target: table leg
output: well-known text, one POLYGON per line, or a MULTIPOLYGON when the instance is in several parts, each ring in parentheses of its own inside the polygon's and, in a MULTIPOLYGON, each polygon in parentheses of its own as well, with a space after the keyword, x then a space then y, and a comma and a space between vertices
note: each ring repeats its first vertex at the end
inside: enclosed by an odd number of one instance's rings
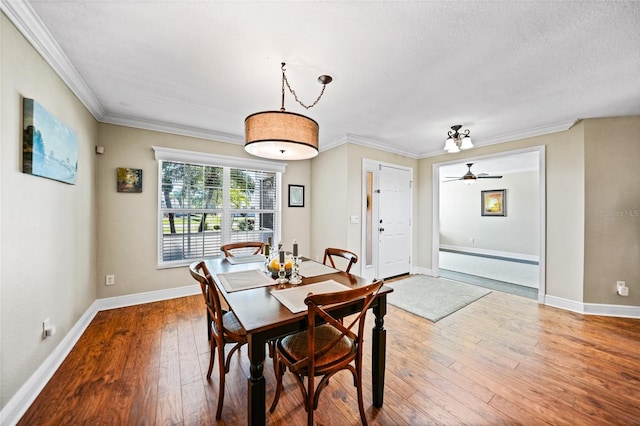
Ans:
POLYGON ((373 310, 375 317, 375 325, 372 331, 372 377, 373 405, 378 408, 382 407, 383 403, 384 389, 384 383, 386 355, 386 331, 384 328, 384 316, 386 313, 386 295, 379 296, 378 305, 373 310))
POLYGON ((248 425, 266 425, 266 415, 265 411, 266 403, 266 398, 265 394, 266 390, 265 379, 263 374, 263 370, 265 357, 265 341, 250 335, 248 337, 248 348, 250 364, 250 375, 248 378, 248 425))

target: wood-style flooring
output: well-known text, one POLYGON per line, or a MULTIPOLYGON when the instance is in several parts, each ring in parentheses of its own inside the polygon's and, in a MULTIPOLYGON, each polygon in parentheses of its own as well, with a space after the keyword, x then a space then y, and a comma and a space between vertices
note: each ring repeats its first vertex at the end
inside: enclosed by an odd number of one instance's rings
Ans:
MULTIPOLYGON (((532 300, 495 291, 435 324, 390 305, 384 322, 387 333, 387 357, 384 407, 376 410, 371 404, 370 371, 370 341, 366 343, 364 397, 369 424, 377 425, 640 425, 640 320, 587 316, 539 305, 532 300)), ((204 306, 200 295, 99 312, 68 357, 20 421, 19 425, 214 425, 217 399, 217 368, 210 382, 205 377, 209 357, 204 306)), ((355 392, 349 372, 340 372, 323 392, 316 415, 316 425, 354 425, 360 423, 355 392)), ((246 411, 248 364, 246 348, 233 361, 227 379, 225 406, 220 424, 243 425, 247 423, 246 411)), ((266 417, 270 425, 300 425, 306 422, 301 395, 290 374, 285 374, 285 389, 276 411, 266 417)), ((267 382, 267 406, 271 403, 275 382, 269 358, 264 371, 267 382)), ((368 315, 369 329, 373 327, 373 315, 368 315)))

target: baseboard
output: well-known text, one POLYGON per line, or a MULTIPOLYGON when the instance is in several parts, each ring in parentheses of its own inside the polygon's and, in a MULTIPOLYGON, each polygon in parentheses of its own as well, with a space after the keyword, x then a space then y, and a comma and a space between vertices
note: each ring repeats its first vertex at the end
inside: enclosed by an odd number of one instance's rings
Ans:
POLYGON ((15 425, 28 409, 70 352, 98 312, 105 310, 182 297, 201 293, 199 285, 191 285, 183 287, 101 299, 97 299, 85 312, 52 352, 2 409, 0 413, 0 425, 15 425))
POLYGON ((0 414, 0 425, 15 425, 28 409, 70 352, 93 319, 98 311, 94 302, 80 318, 51 353, 40 366, 29 378, 3 408, 0 414))
POLYGON ((121 296, 99 299, 97 299, 95 303, 98 307, 97 311, 112 309, 159 301, 200 294, 201 292, 199 285, 195 284, 187 286, 175 288, 121 296))
POLYGON ((474 247, 460 246, 440 244, 440 249, 456 252, 472 254, 489 257, 500 258, 516 261, 523 261, 529 263, 539 263, 539 256, 512 252, 498 251, 494 250, 482 249, 474 247))
POLYGON ((544 297, 544 304, 550 306, 587 315, 594 315, 631 318, 640 318, 640 306, 618 305, 585 303, 584 303, 547 295, 544 297))

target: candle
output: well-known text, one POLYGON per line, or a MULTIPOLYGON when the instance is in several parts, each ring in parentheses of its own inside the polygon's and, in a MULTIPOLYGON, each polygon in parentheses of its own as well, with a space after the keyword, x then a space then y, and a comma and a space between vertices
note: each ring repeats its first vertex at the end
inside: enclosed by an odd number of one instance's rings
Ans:
POLYGON ((285 255, 284 251, 281 250, 279 253, 279 261, 281 265, 284 265, 285 261, 285 255))
POLYGON ((294 257, 298 257, 298 244, 295 239, 293 245, 293 255, 294 257))
POLYGON ((264 248, 264 250, 265 256, 269 256, 270 252, 270 245, 268 244, 266 244, 264 248))

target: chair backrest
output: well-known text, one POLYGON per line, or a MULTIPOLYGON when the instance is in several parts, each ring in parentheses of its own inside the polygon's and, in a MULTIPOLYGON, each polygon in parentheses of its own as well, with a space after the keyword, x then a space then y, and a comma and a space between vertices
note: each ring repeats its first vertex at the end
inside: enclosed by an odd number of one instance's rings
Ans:
POLYGON ((215 323, 215 330, 221 332, 223 329, 222 315, 226 312, 222 307, 221 301, 218 292, 217 287, 204 261, 198 261, 200 262, 195 262, 190 265, 190 274, 200 283, 203 293, 210 319, 215 323))
POLYGON ((232 251, 235 250, 241 250, 246 253, 258 254, 262 254, 264 251, 264 243, 259 241, 249 241, 247 242, 230 243, 221 246, 220 249, 224 253, 226 257, 233 257, 234 255, 232 251))
POLYGON ((349 273, 351 268, 358 260, 358 256, 354 253, 350 251, 342 249, 336 248, 326 248, 324 254, 323 264, 336 268, 335 261, 334 263, 333 257, 341 257, 347 260, 348 264, 345 270, 345 272, 349 273), (327 259, 331 263, 327 264, 327 259))
POLYGON ((295 369, 306 366, 310 377, 314 375, 314 361, 327 353, 346 336, 357 343, 357 355, 359 359, 362 355, 362 345, 365 321, 367 312, 384 281, 380 280, 367 285, 350 290, 320 294, 311 294, 306 297, 304 302, 308 307, 307 319, 308 323, 308 354, 313 354, 312 358, 308 356, 294 364, 295 369), (350 302, 363 297, 363 307, 356 315, 348 317, 349 324, 341 318, 334 317, 329 309, 341 304, 350 302), (338 330, 340 334, 330 342, 319 348, 315 346, 315 326, 324 323, 338 330))
POLYGON ((207 288, 209 284, 206 274, 209 274, 208 269, 203 261, 197 261, 190 264, 189 268, 191 276, 200 284, 201 289, 205 302, 208 303, 208 290, 207 288))

